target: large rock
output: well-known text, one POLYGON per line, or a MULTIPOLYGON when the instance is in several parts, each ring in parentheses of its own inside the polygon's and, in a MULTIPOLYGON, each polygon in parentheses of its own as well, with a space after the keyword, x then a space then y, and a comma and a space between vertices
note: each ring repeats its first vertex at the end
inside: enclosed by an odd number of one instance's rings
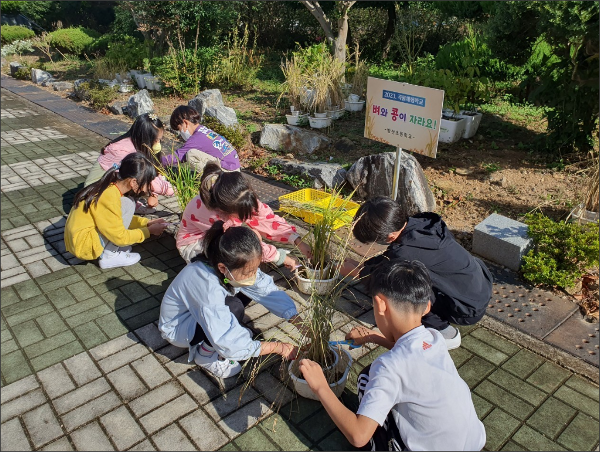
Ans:
POLYGON ((120 101, 116 101, 114 102, 108 106, 108 108, 111 112, 112 113, 116 115, 126 114, 128 110, 128 102, 120 101))
POLYGON ((213 107, 208 107, 205 111, 206 116, 213 117, 222 124, 228 127, 235 126, 238 124, 237 116, 235 110, 232 108, 224 106, 211 106, 213 107))
POLYGON ((52 75, 49 73, 40 69, 38 69, 32 68, 31 72, 31 76, 33 83, 37 84, 41 84, 45 81, 52 78, 52 75))
POLYGON ((51 87, 56 81, 57 80, 52 77, 51 78, 44 80, 41 84, 41 86, 46 87, 51 87))
MULTIPOLYGON (((220 90, 216 89, 209 89, 201 92, 193 99, 188 102, 188 106, 193 108, 203 117, 207 109, 211 107, 215 107, 224 106, 223 99, 220 90)), ((237 124, 237 118, 236 121, 237 124)))
POLYGON ((64 81, 59 81, 61 82, 56 82, 52 83, 52 88, 53 86, 54 91, 68 91, 73 89, 74 88, 74 84, 70 82, 64 81))
MULTIPOLYGON (((395 152, 389 152, 362 157, 351 167, 346 176, 347 181, 356 189, 356 193, 360 198, 368 199, 378 196, 390 196, 392 191, 394 174, 395 152)), ((428 185, 427 180, 419 163, 411 154, 403 152, 401 160, 397 201, 405 208, 407 215, 413 215, 417 213, 436 210, 435 198, 428 185)))
POLYGON ((147 113, 153 112, 154 106, 153 102, 150 97, 146 89, 142 89, 135 94, 131 96, 128 101, 127 112, 132 118, 136 118, 141 115, 147 113))
POLYGON ((78 79, 73 82, 73 88, 75 96, 81 100, 84 100, 86 93, 82 86, 85 83, 89 83, 90 79, 78 79))
POLYGON ((24 67, 26 66, 24 66, 18 62, 14 62, 14 61, 10 63, 10 75, 13 77, 15 77, 16 73, 20 68, 24 67))
POLYGON ((265 124, 262 130, 259 144, 262 147, 272 150, 290 152, 294 154, 310 154, 318 150, 323 150, 328 149, 331 144, 331 140, 326 136, 321 133, 285 124, 265 124))
POLYGON ((309 177, 314 180, 313 187, 319 189, 324 187, 333 188, 338 186, 344 183, 347 171, 338 164, 333 164, 322 162, 309 163, 296 161, 292 161, 278 158, 270 159, 269 165, 277 165, 285 173, 289 175, 301 175, 309 177))

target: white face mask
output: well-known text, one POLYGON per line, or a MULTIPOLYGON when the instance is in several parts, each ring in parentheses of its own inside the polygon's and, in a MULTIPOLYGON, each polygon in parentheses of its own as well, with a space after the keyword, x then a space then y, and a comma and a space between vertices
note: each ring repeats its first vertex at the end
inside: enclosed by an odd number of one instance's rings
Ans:
POLYGON ((182 130, 178 132, 180 133, 179 134, 184 141, 187 141, 191 136, 191 134, 187 131, 182 130))
POLYGON ((236 287, 247 287, 255 285, 257 278, 257 273, 256 273, 252 276, 251 277, 240 280, 235 280, 230 270, 228 268, 227 271, 228 272, 231 279, 227 278, 225 278, 225 283, 229 283, 231 286, 236 287))

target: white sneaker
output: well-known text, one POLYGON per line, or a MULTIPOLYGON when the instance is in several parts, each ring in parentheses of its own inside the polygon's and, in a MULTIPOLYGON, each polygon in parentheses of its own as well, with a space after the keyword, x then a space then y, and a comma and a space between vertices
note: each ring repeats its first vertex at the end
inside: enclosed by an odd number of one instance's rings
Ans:
POLYGON ((121 251, 113 252, 107 252, 105 251, 99 259, 99 268, 104 269, 128 266, 132 265, 140 261, 141 257, 139 253, 129 253, 121 251))
POLYGON ((446 341, 447 349, 450 350, 460 347, 461 343, 461 338, 460 331, 456 328, 451 325, 440 331, 440 332, 444 337, 446 341))
POLYGON ((219 378, 226 378, 234 376, 241 372, 242 367, 239 362, 223 358, 215 351, 211 356, 203 356, 197 353, 194 359, 195 363, 215 376, 219 378))

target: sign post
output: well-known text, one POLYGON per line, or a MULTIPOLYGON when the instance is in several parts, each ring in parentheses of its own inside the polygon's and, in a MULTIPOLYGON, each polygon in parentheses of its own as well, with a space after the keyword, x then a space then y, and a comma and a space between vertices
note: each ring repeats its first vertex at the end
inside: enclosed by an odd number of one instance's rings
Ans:
POLYGON ((367 85, 367 106, 364 136, 369 139, 396 146, 396 157, 391 197, 396 200, 398 189, 402 154, 403 150, 421 154, 432 158, 436 157, 443 101, 444 91, 420 86, 369 77, 367 85))

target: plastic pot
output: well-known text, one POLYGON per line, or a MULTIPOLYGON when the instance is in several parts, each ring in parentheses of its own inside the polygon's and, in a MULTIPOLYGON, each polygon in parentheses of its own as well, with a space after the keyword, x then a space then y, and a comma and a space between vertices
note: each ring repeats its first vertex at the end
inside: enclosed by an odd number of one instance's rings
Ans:
POLYGON ((453 120, 447 119, 442 118, 440 123, 439 142, 448 143, 453 143, 457 141, 461 138, 465 128, 467 121, 464 119, 453 120))
POLYGON ((356 112, 360 111, 364 108, 365 100, 361 101, 353 102, 349 100, 345 101, 345 108, 347 111, 356 112))
MULTIPOLYGON (((325 117, 310 117, 309 115, 309 122, 311 127, 314 128, 325 128, 330 126, 332 121, 332 119, 327 117, 326 116, 326 113, 322 113, 325 117)), ((320 114, 315 114, 318 115, 320 114)))
MULTIPOLYGON (((344 365, 343 360, 340 360, 338 354, 340 350, 347 355, 348 361, 341 378, 336 382, 329 384, 336 397, 340 398, 344 390, 353 361, 351 355, 345 349, 330 347, 335 356, 334 364, 330 367, 335 367, 339 368, 344 365)), ((299 376, 295 375, 292 369, 293 362, 289 364, 288 371, 295 390, 300 396, 314 400, 319 400, 318 398, 310 388, 305 380, 299 376)))
MULTIPOLYGON (((309 295, 313 293, 313 291, 319 295, 322 295, 331 292, 335 287, 337 283, 337 270, 335 276, 332 278, 324 280, 314 279, 318 276, 318 271, 312 270, 313 272, 317 272, 312 278, 305 278, 300 275, 297 268, 295 274, 296 282, 299 289, 303 293, 309 295)), ((329 264, 325 270, 327 271, 329 267, 329 264)), ((307 271, 312 271, 309 269, 304 269, 307 271)))

